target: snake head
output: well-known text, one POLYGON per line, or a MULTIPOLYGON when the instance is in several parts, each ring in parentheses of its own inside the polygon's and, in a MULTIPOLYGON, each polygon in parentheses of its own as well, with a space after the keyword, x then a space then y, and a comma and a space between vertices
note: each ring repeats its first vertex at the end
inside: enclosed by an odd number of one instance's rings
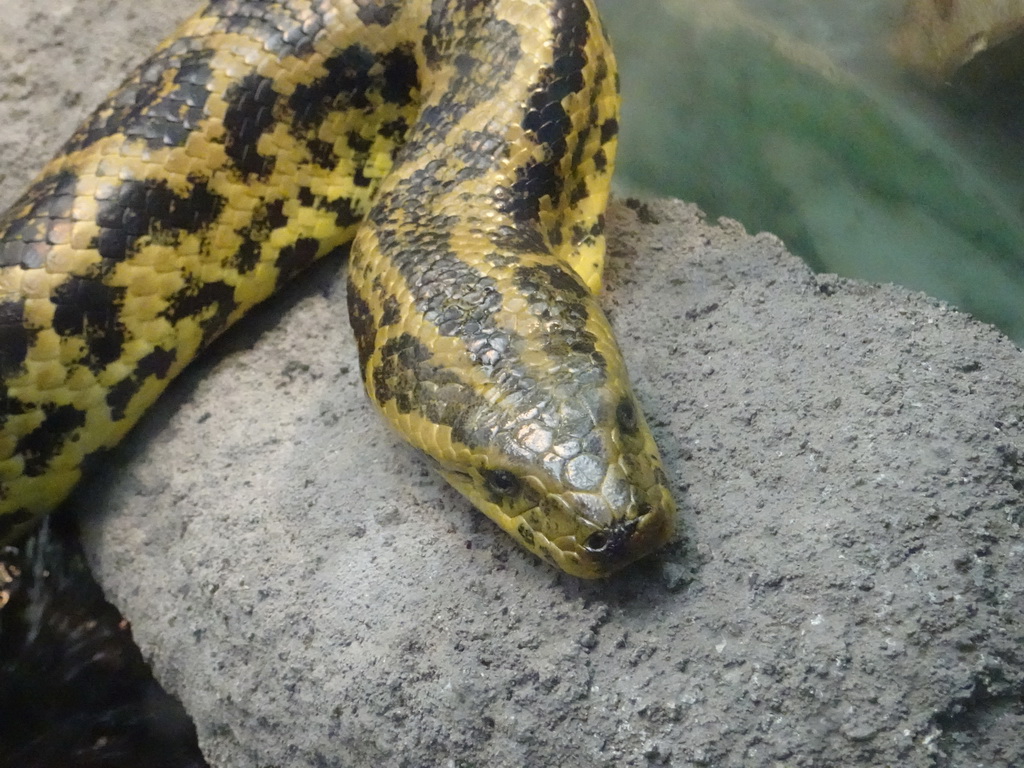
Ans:
POLYGON ((523 415, 492 433, 494 437, 468 466, 440 468, 444 478, 527 549, 578 578, 601 578, 660 548, 671 535, 676 511, 655 443, 631 392, 624 392, 615 397, 607 391, 591 389, 568 399, 555 400, 545 409, 527 409, 523 415))
POLYGON ((430 457, 448 482, 528 549, 578 578, 602 578, 661 546, 671 534, 675 510, 655 442, 632 393, 625 364, 609 324, 595 297, 576 273, 544 256, 477 255, 487 263, 471 267, 453 255, 427 250, 421 273, 409 268, 401 290, 414 300, 410 305, 387 293, 395 279, 379 273, 370 246, 354 248, 349 273, 349 308, 367 392, 390 424, 410 443, 430 457))
POLYGON ((490 243, 474 249, 460 239, 461 256, 438 247, 433 241, 418 245, 400 262, 373 258, 373 248, 381 238, 363 229, 354 246, 349 271, 349 311, 360 352, 361 371, 371 399, 398 433, 432 460, 447 481, 526 548, 574 576, 600 578, 659 548, 671 535, 675 510, 655 442, 633 395, 625 364, 610 326, 595 297, 577 273, 551 255, 496 252, 490 243), (402 265, 396 275, 378 270, 391 263, 402 265))

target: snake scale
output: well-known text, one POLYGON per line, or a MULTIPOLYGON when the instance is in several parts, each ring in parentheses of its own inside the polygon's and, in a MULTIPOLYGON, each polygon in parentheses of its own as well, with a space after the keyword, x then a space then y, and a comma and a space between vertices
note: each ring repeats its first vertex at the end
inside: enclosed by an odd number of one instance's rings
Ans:
POLYGON ((618 127, 618 86, 614 61, 592 0, 214 0, 166 41, 85 121, 0 222, 0 541, 15 539, 63 501, 84 473, 92 472, 178 373, 219 334, 314 260, 336 249, 349 249, 348 306, 366 392, 385 419, 461 493, 527 549, 577 577, 602 577, 659 547, 671 534, 675 509, 655 443, 631 390, 622 357, 598 302, 605 247, 603 228, 618 127))

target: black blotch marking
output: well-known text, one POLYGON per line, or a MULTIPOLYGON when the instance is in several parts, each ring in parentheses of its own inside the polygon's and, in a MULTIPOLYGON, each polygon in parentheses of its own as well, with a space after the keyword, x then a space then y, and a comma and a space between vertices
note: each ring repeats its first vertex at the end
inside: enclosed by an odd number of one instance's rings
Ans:
POLYGON ((8 391, 6 384, 0 382, 0 427, 7 423, 8 417, 33 412, 35 409, 35 404, 30 402, 25 402, 15 397, 11 397, 8 391))
POLYGON ((0 378, 9 379, 19 374, 23 369, 23 364, 28 351, 34 341, 38 331, 25 328, 24 309, 25 298, 9 298, 0 303, 0 378))
POLYGON ((403 143, 405 135, 409 132, 409 126, 408 121, 404 118, 400 117, 382 124, 379 130, 379 134, 384 138, 395 141, 397 143, 403 143))
POLYGON ((387 102, 401 106, 405 106, 411 103, 413 99, 413 92, 419 88, 419 73, 414 53, 411 45, 392 49, 378 58, 379 65, 383 67, 383 82, 381 88, 381 94, 387 102))
POLYGON ((627 435, 635 435, 639 428, 639 419, 636 407, 630 396, 624 396, 615 409, 616 421, 621 431, 627 435))
POLYGON ((304 130, 321 123, 332 108, 345 106, 358 109, 364 109, 370 106, 368 94, 372 81, 370 72, 377 60, 376 55, 366 47, 355 43, 324 62, 327 74, 311 83, 297 86, 289 98, 288 105, 294 114, 292 122, 295 128, 304 130))
POLYGON ((592 243, 595 239, 603 234, 605 227, 605 219, 603 214, 600 215, 595 223, 588 227, 582 222, 576 222, 573 226, 571 231, 573 244, 578 247, 586 243, 592 243))
MULTIPOLYGON (((434 9, 427 23, 423 46, 429 64, 434 65, 439 64, 445 54, 449 53, 453 47, 458 48, 459 44, 454 42, 458 28, 458 16, 471 16, 476 10, 484 5, 485 0, 457 0, 457 2, 439 3, 434 3, 434 9)), ((475 50, 475 48, 462 47, 466 50, 475 50)))
MULTIPOLYGON (((372 110, 370 95, 377 94, 388 103, 404 106, 410 104, 419 83, 415 54, 411 45, 401 46, 379 55, 360 44, 354 44, 342 50, 323 63, 328 73, 311 83, 298 86, 287 101, 292 113, 291 132, 305 143, 313 161, 322 168, 331 169, 337 164, 338 156, 334 146, 319 138, 316 131, 329 113, 338 110, 372 110)), ((372 147, 374 140, 364 138, 354 131, 345 138, 358 168, 372 147)), ((404 136, 406 128, 389 124, 389 130, 404 136)))
POLYGON ((53 329, 61 336, 83 336, 86 348, 81 361, 94 373, 98 373, 108 365, 121 357, 126 332, 119 318, 127 288, 107 286, 98 277, 92 278, 72 275, 54 290, 50 300, 55 306, 53 322, 53 329))
POLYGON ((383 302, 383 310, 380 325, 384 327, 390 326, 396 324, 401 318, 401 312, 398 300, 394 295, 387 295, 383 302))
POLYGON ((386 0, 357 0, 357 16, 361 22, 367 25, 386 26, 390 24, 400 9, 400 4, 386 0))
POLYGON ((374 209, 379 244, 383 253, 409 253, 412 257, 396 260, 395 264, 411 294, 416 308, 428 323, 433 324, 441 335, 463 339, 473 359, 485 365, 496 365, 510 345, 509 334, 500 328, 494 317, 500 311, 503 299, 494 279, 462 261, 450 248, 449 237, 458 218, 427 213, 422 205, 423 193, 433 182, 434 167, 444 161, 432 161, 426 168, 412 174, 394 191, 394 200, 374 209), (402 209, 414 234, 399 230, 389 219, 387 211, 402 209))
POLYGON ((153 376, 159 379, 165 378, 177 357, 177 350, 156 347, 151 352, 139 359, 136 368, 137 375, 143 379, 153 376))
POLYGON ((314 238, 300 238, 294 244, 286 246, 281 249, 275 262, 275 267, 279 270, 278 285, 282 284, 301 272, 315 260, 319 249, 319 241, 314 238))
POLYGON ((538 266, 524 266, 516 270, 516 282, 519 287, 532 294, 540 292, 550 295, 554 295, 552 291, 566 294, 579 299, 589 295, 589 291, 577 276, 565 269, 552 265, 540 265, 538 266))
POLYGON ((23 457, 25 475, 31 477, 39 476, 45 472, 50 462, 74 431, 85 425, 86 413, 70 405, 55 405, 51 403, 46 403, 41 406, 44 417, 42 423, 28 434, 22 436, 15 447, 14 453, 23 457))
POLYGON ((492 234, 491 239, 492 244, 503 252, 524 253, 543 253, 548 250, 540 233, 533 225, 518 225, 516 226, 503 226, 499 228, 492 234))
POLYGON ((507 202, 499 205, 501 211, 510 215, 518 222, 533 222, 539 220, 541 199, 546 196, 554 197, 563 182, 559 169, 551 163, 532 160, 517 169, 516 178, 511 187, 507 202))
POLYGON ((235 287, 220 281, 200 283, 192 277, 184 288, 172 295, 162 316, 175 324, 187 317, 208 315, 199 322, 203 335, 202 347, 208 344, 226 327, 228 318, 237 306, 234 297, 235 287))
POLYGON ((364 138, 358 131, 351 131, 347 134, 346 141, 348 147, 358 154, 364 154, 369 152, 373 145, 373 139, 364 138))
POLYGON ((483 131, 466 131, 449 151, 465 166, 456 173, 455 180, 459 182, 483 176, 501 162, 501 158, 507 155, 508 143, 506 137, 499 132, 483 131))
POLYGON ((234 255, 232 259, 229 260, 228 265, 236 270, 241 275, 247 274, 253 270, 259 262, 261 254, 262 243, 247 237, 246 237, 234 255))
POLYGON ((368 304, 356 291, 350 279, 348 285, 348 303, 350 323, 357 343, 360 368, 365 380, 366 367, 375 347, 376 328, 374 322, 372 312, 368 304))
MULTIPOLYGON (((289 221, 283 213, 284 201, 274 200, 264 204, 262 208, 256 210, 250 223, 236 232, 242 239, 242 243, 232 258, 228 261, 228 265, 244 275, 252 271, 259 262, 262 254, 262 245, 269 237, 272 230, 285 226, 289 221)), ((300 198, 302 193, 300 189, 300 198)))
POLYGON ((354 207, 351 198, 344 197, 331 201, 324 201, 321 208, 335 213, 335 223, 340 227, 348 227, 360 223, 364 218, 362 214, 354 207))
POLYGON ((586 150, 590 135, 593 129, 591 125, 586 125, 580 128, 575 140, 575 144, 570 165, 575 168, 581 165, 586 150))
POLYGON ((134 252, 135 243, 141 237, 148 234, 159 244, 176 245, 182 232, 193 233, 200 232, 215 221, 225 204, 224 198, 210 190, 207 181, 194 177, 188 180, 193 184, 187 196, 177 195, 164 180, 124 181, 109 198, 99 201, 96 219, 100 232, 93 245, 104 258, 118 263, 134 252))
POLYGON ((600 130, 600 139, 602 144, 606 144, 619 133, 619 124, 617 118, 609 118, 602 123, 600 130))
POLYGON ((229 88, 225 98, 227 103, 223 124, 225 131, 224 145, 226 153, 243 174, 265 177, 271 173, 275 164, 275 158, 262 155, 258 152, 258 143, 261 137, 275 122, 274 111, 279 96, 273 91, 273 80, 255 73, 246 76, 240 81, 229 88))
POLYGON ((110 388, 106 397, 106 401, 111 413, 111 417, 115 422, 124 418, 127 407, 149 377, 154 376, 159 379, 165 379, 176 358, 176 352, 158 347, 148 354, 140 358, 133 373, 110 388))
POLYGON ((548 237, 549 241, 553 247, 558 247, 564 242, 564 235, 561 227, 556 224, 549 228, 548 233, 548 237))
POLYGON ((574 206, 587 197, 590 193, 585 178, 580 178, 571 191, 569 197, 569 203, 574 206))
POLYGON ((309 152, 311 160, 320 167, 326 170, 331 170, 336 166, 339 158, 335 153, 333 144, 318 138, 310 138, 306 140, 306 147, 309 152))
POLYGON ((364 175, 362 167, 357 167, 352 177, 354 186, 362 188, 367 188, 373 183, 371 178, 364 175))
POLYGON ((158 52, 140 66, 129 80, 93 113, 92 117, 80 127, 64 147, 63 152, 68 153, 82 149, 103 138, 120 133, 131 139, 143 139, 150 148, 158 149, 167 146, 182 146, 204 117, 209 92, 207 87, 212 77, 210 61, 215 52, 207 49, 181 49, 188 41, 158 52), (169 73, 173 73, 168 86, 167 81, 169 73))
POLYGON ((545 322, 547 327, 543 339, 542 350, 574 372, 577 378, 595 376, 603 378, 607 363, 603 355, 596 351, 596 337, 585 327, 589 314, 586 304, 590 292, 575 273, 553 265, 520 267, 515 274, 515 283, 530 303, 531 312, 545 322))
POLYGON ((583 0, 568 0, 553 8, 554 21, 553 64, 542 71, 530 98, 523 126, 546 151, 544 160, 528 162, 518 170, 507 199, 500 201, 501 209, 518 221, 532 221, 539 218, 541 199, 558 200, 564 183, 560 165, 568 150, 568 138, 572 131, 572 121, 563 104, 563 99, 585 88, 583 70, 587 62, 585 47, 587 43, 590 13, 583 0))
MULTIPOLYGON (((381 250, 388 254, 405 254, 394 262, 411 294, 416 310, 443 335, 461 339, 473 363, 492 369, 515 364, 508 351, 518 344, 518 337, 502 328, 495 318, 501 307, 503 298, 494 278, 467 264, 454 253, 449 239, 459 217, 451 214, 433 212, 423 202, 452 182, 449 161, 437 159, 407 175, 394 189, 379 200, 370 213, 381 250), (397 218, 401 219, 403 226, 398 226, 397 218)), ((470 140, 489 142, 493 137, 478 133, 470 140)), ((488 254, 487 259, 494 265, 503 258, 501 254, 488 254)), ((516 376, 506 371, 506 379, 513 387, 516 376)), ((515 237, 517 233, 509 229, 503 237, 515 237)), ((512 262, 502 266, 514 266, 514 259, 504 256, 512 262)))
POLYGON ((454 21, 449 17, 449 12, 442 6, 439 10, 435 5, 435 10, 427 21, 426 30, 423 40, 423 49, 428 66, 435 67, 441 63, 445 48, 444 41, 450 39, 454 33, 455 27, 454 21))
POLYGON ((447 60, 453 65, 454 72, 447 89, 438 100, 421 111, 417 125, 418 143, 406 145, 407 156, 418 156, 424 145, 444 140, 466 114, 491 97, 511 77, 522 54, 521 39, 515 27, 488 12, 472 15, 480 3, 463 1, 461 10, 451 4, 434 10, 427 22, 423 48, 429 66, 433 67, 447 60), (468 18, 456 25, 453 14, 465 13, 468 18), (468 52, 481 51, 479 57, 468 52))
POLYGON ((272 230, 285 227, 288 223, 288 217, 284 214, 283 210, 285 202, 282 198, 268 202, 264 209, 265 220, 268 227, 272 230))
MULTIPOLYGON (((409 334, 403 334, 396 339, 386 341, 381 351, 382 362, 374 372, 374 390, 377 401, 382 405, 393 400, 400 413, 405 414, 413 410, 415 403, 414 392, 417 381, 415 373, 432 355, 429 349, 409 334)), ((449 372, 441 372, 448 377, 453 375, 449 372)))
POLYGON ((414 337, 407 333, 388 341, 381 347, 381 363, 373 372, 372 382, 375 399, 383 406, 393 401, 399 413, 406 414, 416 410, 432 423, 449 427, 455 440, 471 447, 480 446, 486 437, 474 433, 474 425, 477 415, 488 407, 486 402, 452 371, 430 364, 432 352, 414 337))
POLYGON ((5 413, 12 415, 19 415, 32 412, 35 408, 35 404, 30 402, 25 402, 17 398, 9 398, 6 391, 6 387, 4 387, 4 394, 6 406, 5 413))

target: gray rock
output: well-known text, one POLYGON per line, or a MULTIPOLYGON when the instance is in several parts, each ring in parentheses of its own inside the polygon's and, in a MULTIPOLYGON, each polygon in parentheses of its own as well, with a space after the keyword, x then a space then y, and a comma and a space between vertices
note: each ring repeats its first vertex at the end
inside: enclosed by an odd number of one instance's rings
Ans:
POLYGON ((213 351, 119 453, 114 468, 81 494, 94 511, 83 519, 93 563, 112 600, 124 610, 163 683, 180 696, 197 722, 203 747, 213 765, 907 765, 1012 764, 1024 761, 1022 687, 1021 392, 1024 368, 1019 351, 997 332, 920 295, 812 274, 771 235, 747 236, 735 222, 711 224, 682 202, 633 202, 612 207, 607 305, 681 500, 680 538, 658 557, 604 583, 580 583, 525 554, 443 483, 377 419, 361 390, 336 264, 328 264, 213 351))

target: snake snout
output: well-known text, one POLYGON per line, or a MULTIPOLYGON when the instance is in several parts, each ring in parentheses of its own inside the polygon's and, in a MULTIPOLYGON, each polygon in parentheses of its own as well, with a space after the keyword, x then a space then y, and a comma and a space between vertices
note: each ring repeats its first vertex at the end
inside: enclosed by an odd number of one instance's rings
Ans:
POLYGON ((608 527, 591 533, 584 542, 583 547, 590 554, 615 558, 626 555, 629 549, 631 539, 637 529, 638 519, 620 520, 608 527))

